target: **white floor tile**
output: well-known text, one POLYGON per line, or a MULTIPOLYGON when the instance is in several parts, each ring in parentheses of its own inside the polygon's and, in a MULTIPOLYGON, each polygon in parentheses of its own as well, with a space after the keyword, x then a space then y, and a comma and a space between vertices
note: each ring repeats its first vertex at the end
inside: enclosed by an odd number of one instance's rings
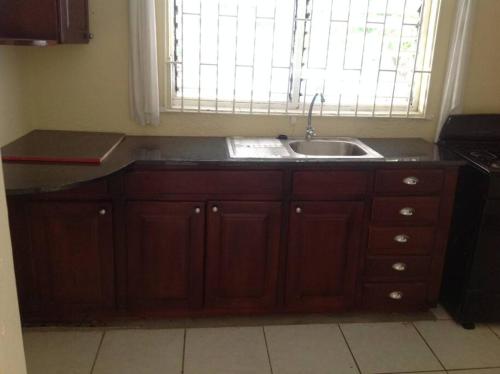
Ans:
POLYGON ((363 373, 385 373, 427 371, 438 371, 443 369, 411 323, 363 323, 359 324, 342 324, 341 328, 345 335, 348 343, 360 368, 363 373))
POLYGON ((321 325, 309 325, 275 326, 265 327, 266 335, 273 373, 278 374, 346 374, 359 373, 337 324, 323 324, 321 325))
POLYGON ((473 330, 466 330, 461 326, 452 321, 423 321, 414 323, 429 345, 436 354, 446 369, 462 369, 473 368, 500 367, 500 339, 486 326, 479 325, 473 330))
POLYGON ((445 310, 443 306, 439 305, 437 307, 430 310, 433 315, 439 320, 448 320, 452 319, 452 318, 449 313, 445 310))
POLYGON ((213 328, 191 329, 187 330, 186 339, 184 372, 186 374, 271 374, 263 330, 261 327, 245 327, 243 328, 213 328))
POLYGON ((102 332, 96 331, 87 332, 75 331, 70 331, 66 332, 25 332, 23 336, 28 372, 28 374, 89 374, 91 370, 102 336, 102 332))
POLYGON ((182 366, 184 339, 184 329, 157 330, 138 330, 119 330, 106 332, 98 356, 93 374, 157 374, 161 373, 176 374, 181 374, 182 366))

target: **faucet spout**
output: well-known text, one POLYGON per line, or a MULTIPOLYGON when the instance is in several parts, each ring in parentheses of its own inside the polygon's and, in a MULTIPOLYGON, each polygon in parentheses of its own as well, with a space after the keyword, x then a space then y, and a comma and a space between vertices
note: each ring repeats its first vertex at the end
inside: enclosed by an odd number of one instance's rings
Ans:
POLYGON ((308 115, 307 127, 305 136, 306 140, 311 140, 315 135, 316 137, 316 133, 312 125, 312 115, 314 104, 316 100, 316 99, 319 95, 321 99, 321 103, 324 103, 325 101, 324 95, 321 93, 316 93, 313 98, 310 104, 308 115))

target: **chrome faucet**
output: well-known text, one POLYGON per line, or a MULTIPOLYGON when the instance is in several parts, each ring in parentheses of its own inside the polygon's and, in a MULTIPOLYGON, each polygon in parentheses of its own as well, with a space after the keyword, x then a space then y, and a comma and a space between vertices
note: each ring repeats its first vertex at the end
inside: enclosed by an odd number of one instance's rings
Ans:
POLYGON ((316 93, 313 98, 310 104, 308 116, 308 120, 307 125, 306 134, 305 136, 306 140, 311 140, 315 135, 316 137, 316 133, 312 125, 312 113, 315 101, 318 95, 320 95, 321 99, 321 103, 325 103, 325 99, 322 93, 316 93))

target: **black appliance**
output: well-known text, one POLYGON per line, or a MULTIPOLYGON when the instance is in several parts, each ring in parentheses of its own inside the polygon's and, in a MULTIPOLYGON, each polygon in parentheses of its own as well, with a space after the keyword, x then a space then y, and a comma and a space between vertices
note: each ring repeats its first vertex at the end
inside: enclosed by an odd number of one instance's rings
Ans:
POLYGON ((500 115, 455 115, 449 117, 440 134, 439 144, 469 161, 467 165, 461 168, 458 180, 455 205, 445 265, 440 299, 442 304, 454 318, 466 328, 474 328, 475 322, 491 322, 500 321, 500 115))

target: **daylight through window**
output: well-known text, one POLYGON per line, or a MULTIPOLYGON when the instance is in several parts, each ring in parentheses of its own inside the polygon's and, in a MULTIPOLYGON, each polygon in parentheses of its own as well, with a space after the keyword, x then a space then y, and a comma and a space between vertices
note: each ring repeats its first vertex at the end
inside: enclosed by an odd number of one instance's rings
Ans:
POLYGON ((179 111, 216 112, 268 114, 304 114, 312 97, 317 92, 323 92, 327 102, 317 108, 317 114, 328 116, 399 117, 421 117, 425 115, 440 1, 436 0, 170 0, 168 12, 170 17, 168 31, 169 49, 169 91, 168 109, 179 111))

